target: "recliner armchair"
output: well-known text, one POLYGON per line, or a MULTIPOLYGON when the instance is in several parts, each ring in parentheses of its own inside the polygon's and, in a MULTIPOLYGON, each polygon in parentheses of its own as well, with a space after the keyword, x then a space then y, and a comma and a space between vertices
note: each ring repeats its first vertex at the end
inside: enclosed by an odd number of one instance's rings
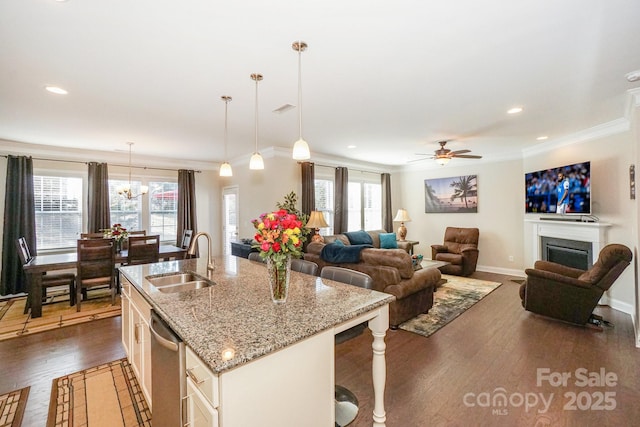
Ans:
POLYGON ((582 270, 547 261, 536 261, 533 269, 526 269, 527 279, 520 289, 520 295, 523 307, 528 311, 579 325, 585 325, 590 322, 598 325, 603 320, 598 316, 593 315, 593 311, 604 292, 609 289, 632 260, 632 253, 628 247, 618 244, 609 244, 600 251, 597 262, 588 270, 582 270))
POLYGON ((444 240, 443 244, 431 245, 432 251, 432 260, 439 261, 444 261, 451 264, 439 267, 441 273, 461 276, 468 276, 474 272, 476 268, 479 253, 478 249, 479 233, 479 228, 473 228, 447 227, 445 231, 444 240))

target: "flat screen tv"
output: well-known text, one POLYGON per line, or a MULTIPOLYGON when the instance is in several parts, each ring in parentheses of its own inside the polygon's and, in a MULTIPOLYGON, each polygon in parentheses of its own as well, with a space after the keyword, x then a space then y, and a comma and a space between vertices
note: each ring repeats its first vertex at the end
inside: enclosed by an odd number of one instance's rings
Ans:
POLYGON ((525 205, 526 213, 563 214, 591 215, 590 161, 579 163, 532 172, 525 174, 526 201, 525 205))

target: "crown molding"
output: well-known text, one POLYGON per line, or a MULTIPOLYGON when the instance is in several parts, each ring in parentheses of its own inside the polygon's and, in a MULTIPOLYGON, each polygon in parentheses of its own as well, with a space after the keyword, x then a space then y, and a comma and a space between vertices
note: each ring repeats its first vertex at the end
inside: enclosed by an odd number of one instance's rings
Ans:
POLYGON ((522 150, 523 156, 526 157, 545 153, 560 148, 588 141, 614 135, 625 132, 630 130, 630 120, 626 118, 621 118, 599 125, 590 128, 585 130, 561 137, 552 139, 544 143, 528 148, 522 150))
MULTIPOLYGON (((63 147, 58 147, 7 140, 0 140, 1 144, 0 150, 0 154, 7 155, 23 155, 35 157, 42 157, 54 160, 87 162, 94 161, 123 164, 127 164, 129 156, 129 152, 124 150, 111 152, 103 151, 63 147)), ((151 167, 175 169, 214 170, 219 170, 220 163, 191 161, 192 160, 170 159, 145 155, 138 155, 137 159, 134 151, 133 155, 135 163, 132 167, 151 167)))

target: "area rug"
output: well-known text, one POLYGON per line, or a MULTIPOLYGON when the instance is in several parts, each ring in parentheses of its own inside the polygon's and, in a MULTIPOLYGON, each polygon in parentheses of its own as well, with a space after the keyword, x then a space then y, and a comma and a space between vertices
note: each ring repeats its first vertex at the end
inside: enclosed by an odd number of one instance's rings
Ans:
POLYGON ((428 313, 419 315, 399 325, 399 328, 411 332, 427 337, 431 335, 444 326, 456 318, 491 292, 501 285, 501 283, 447 275, 442 275, 442 278, 448 281, 438 288, 434 295, 434 304, 428 313))
POLYGON ((126 359, 121 359, 62 377, 53 380, 47 423, 47 427, 77 427, 81 426, 94 427, 124 427, 151 426, 151 414, 130 364, 126 359))
POLYGON ((27 400, 29 393, 30 387, 26 387, 21 389, 2 394, 0 394, 0 427, 20 427, 21 425, 27 400))
POLYGON ((42 305, 42 317, 32 318, 29 311, 26 315, 23 313, 26 302, 26 297, 21 297, 0 301, 0 341, 21 336, 100 319, 117 316, 121 314, 120 297, 116 297, 116 305, 111 306, 111 291, 106 289, 89 290, 89 299, 82 302, 81 312, 77 312, 75 306, 69 306, 69 297, 68 292, 58 291, 48 292, 47 302, 42 305))

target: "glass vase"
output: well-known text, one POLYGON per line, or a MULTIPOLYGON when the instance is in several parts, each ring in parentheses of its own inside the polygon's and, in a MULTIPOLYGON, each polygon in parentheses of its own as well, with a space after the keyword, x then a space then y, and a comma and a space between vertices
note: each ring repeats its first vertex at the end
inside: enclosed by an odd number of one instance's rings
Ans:
POLYGON ((291 256, 287 254, 283 260, 277 261, 270 257, 267 258, 267 268, 269 285, 272 301, 277 304, 285 303, 287 299, 289 286, 291 266, 291 256))

